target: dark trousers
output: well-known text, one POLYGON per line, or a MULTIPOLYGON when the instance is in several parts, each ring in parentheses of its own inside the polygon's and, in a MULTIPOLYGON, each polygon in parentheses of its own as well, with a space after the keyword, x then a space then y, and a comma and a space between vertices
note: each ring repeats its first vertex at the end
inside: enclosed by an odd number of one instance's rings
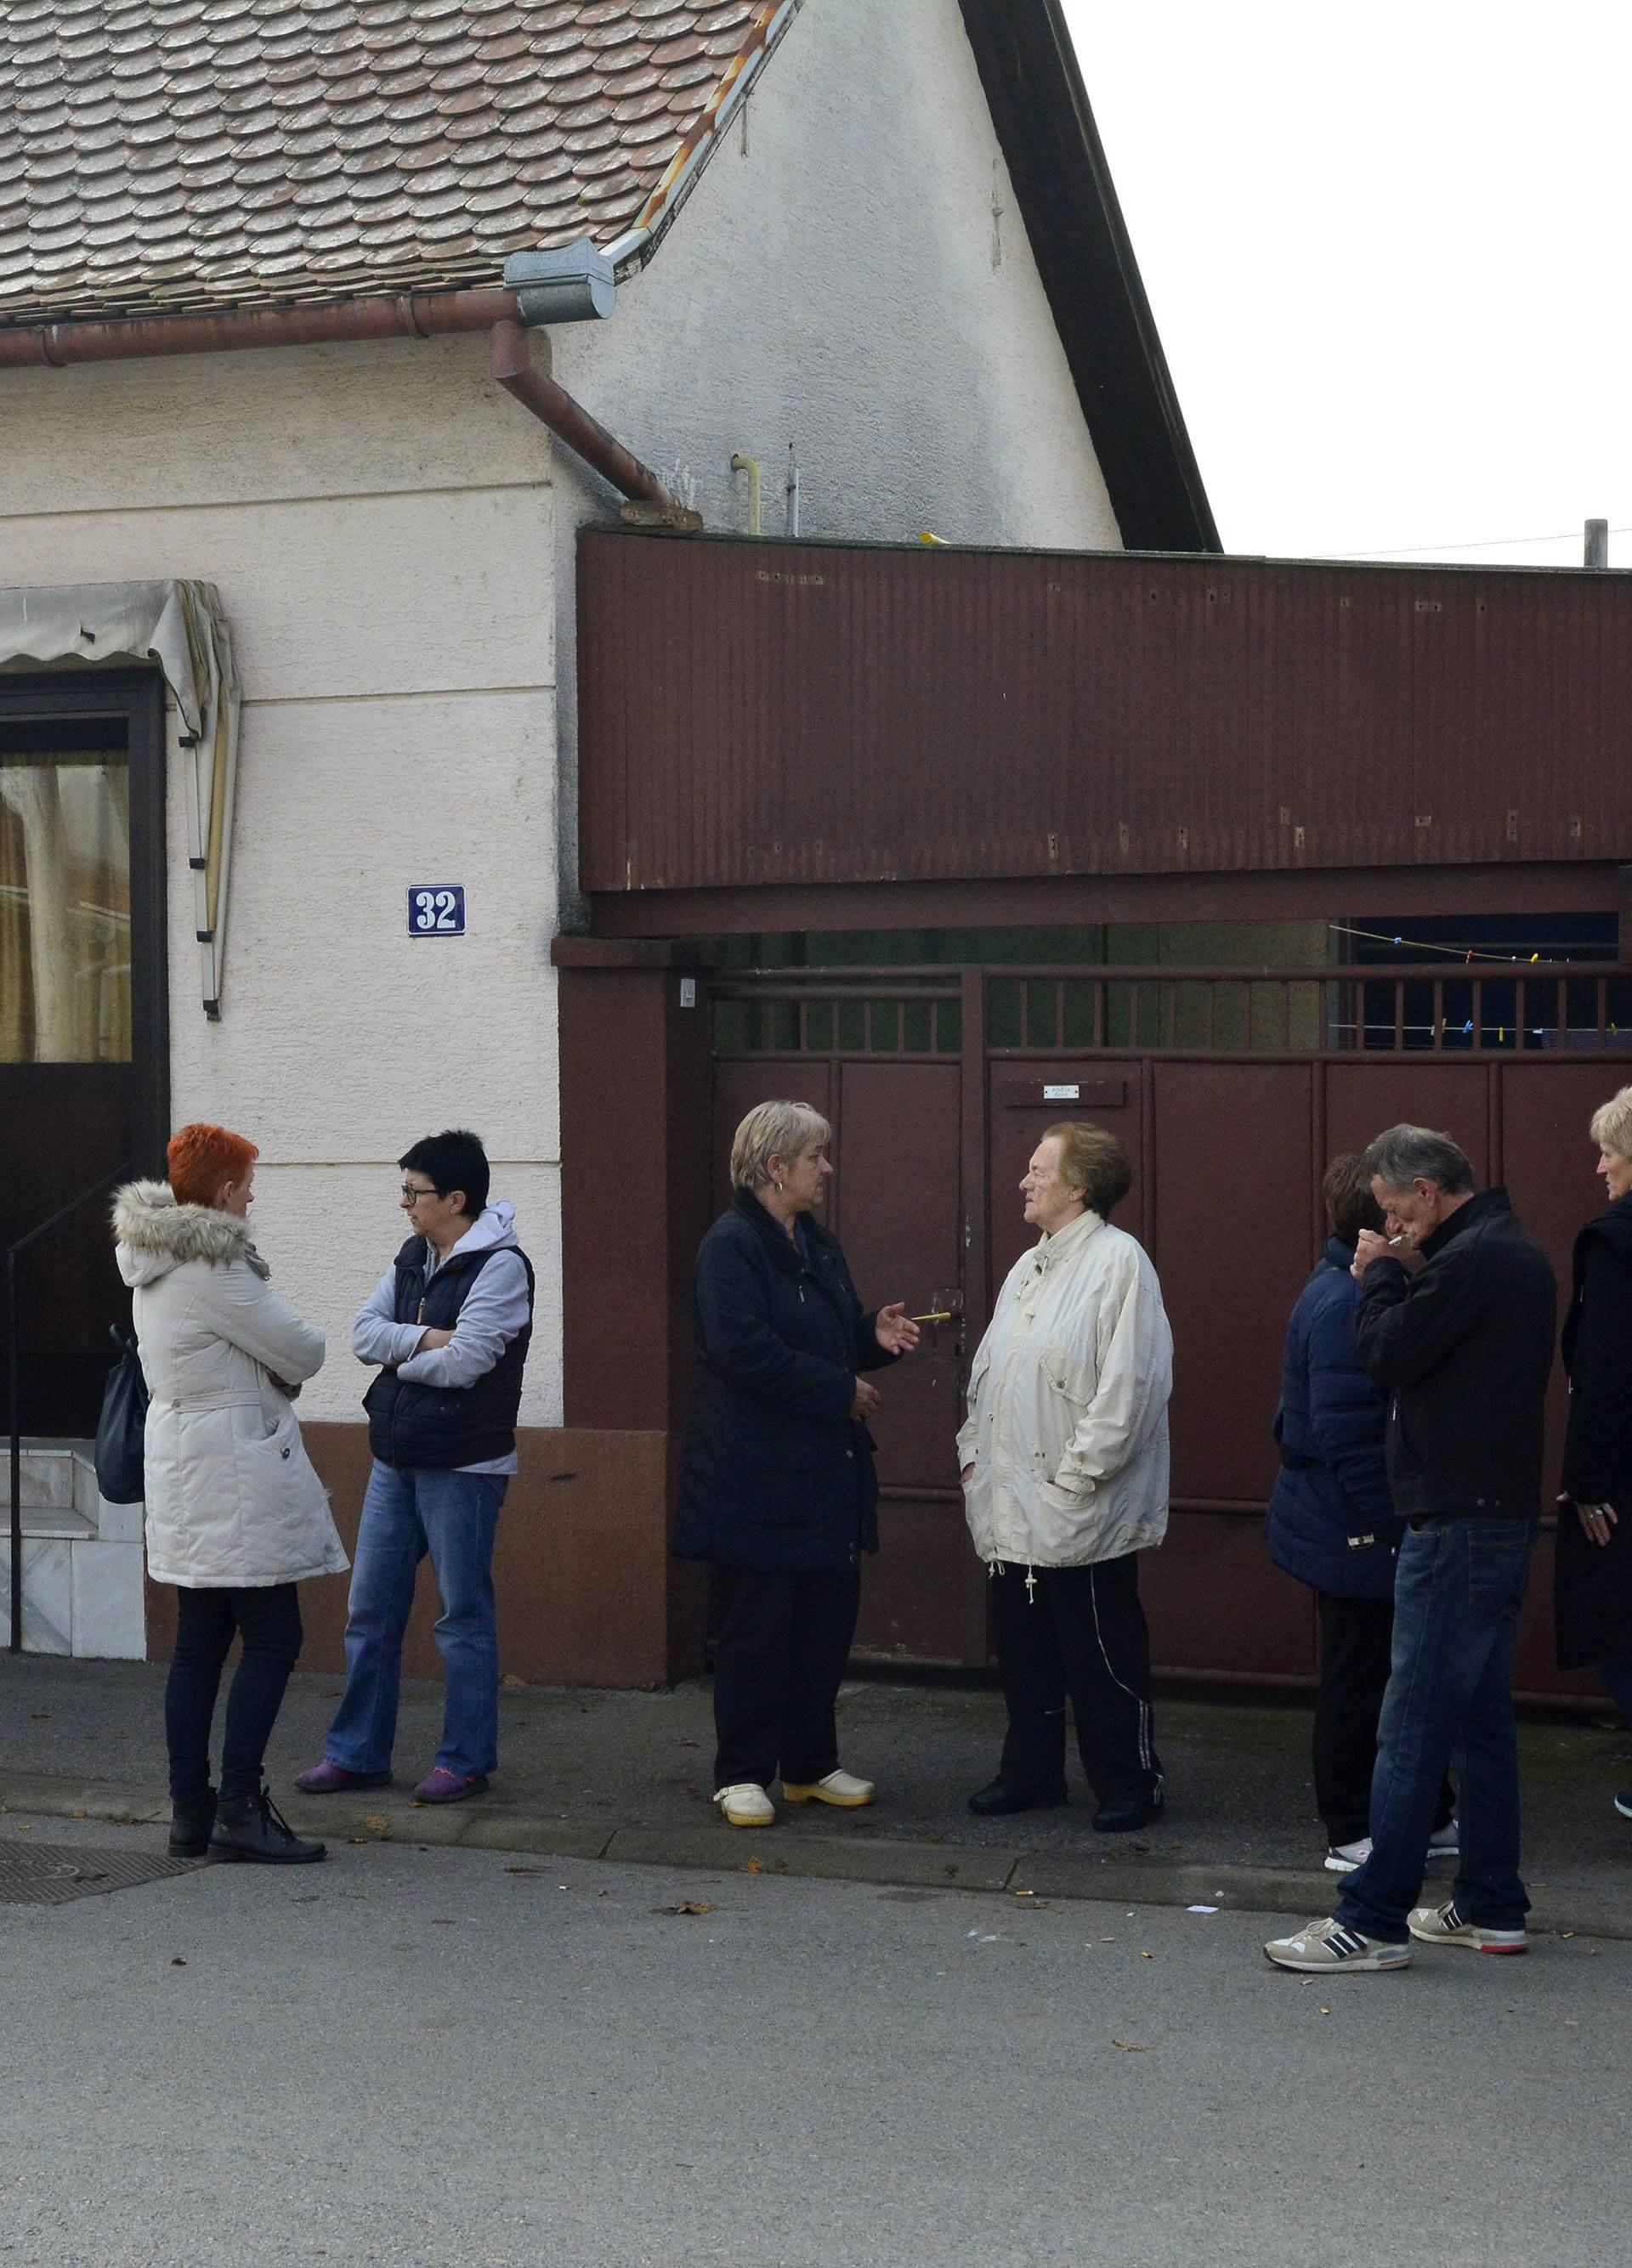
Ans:
POLYGON ((1154 1748, 1148 1631, 1138 1594, 1136 1553, 1085 1567, 1035 1569, 999 1562, 990 1581, 991 1622, 1008 1720, 1000 1770, 1003 1780, 1016 1792, 1039 1793, 1064 1784, 1067 1702, 1069 1697, 1084 1771, 1100 1803, 1148 1800, 1162 1789, 1162 1765, 1154 1748))
MULTIPOLYGON (((1370 1794, 1377 1755, 1378 1722, 1390 1674, 1394 1610, 1392 1594, 1378 1599, 1348 1598, 1317 1592, 1320 1640, 1320 1668, 1313 1727, 1313 1771, 1317 1807, 1333 1846, 1362 1840, 1369 1831, 1370 1794)), ((1436 1830, 1448 1825, 1454 1813, 1454 1790, 1446 1778, 1433 1823, 1436 1830)))
POLYGON ((292 1582, 260 1587, 180 1589, 175 1648, 166 1689, 166 1722, 172 1801, 194 1802, 210 1792, 210 1735, 224 1664, 235 1634, 242 1633, 243 1653, 229 1691, 223 1742, 220 1793, 224 1798, 254 1795, 261 1789, 264 1752, 304 1637, 295 1584, 292 1582))
POLYGON ((785 1781, 809 1785, 838 1767, 836 1698, 853 1642, 860 1603, 860 1569, 781 1574, 721 1566, 717 1570, 720 1622, 714 1659, 714 1707, 718 1745, 714 1770, 715 1789, 742 1783, 767 1786, 780 1773, 785 1781))

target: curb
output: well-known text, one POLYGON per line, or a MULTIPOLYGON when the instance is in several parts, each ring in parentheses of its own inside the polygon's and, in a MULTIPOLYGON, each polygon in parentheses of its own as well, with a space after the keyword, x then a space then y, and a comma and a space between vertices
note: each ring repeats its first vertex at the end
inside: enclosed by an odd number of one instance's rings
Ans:
MULTIPOLYGON (((1317 1915, 1331 1908, 1337 1878, 1324 1872, 1230 1865, 1165 1864, 1119 1858, 823 1834, 779 1827, 744 1834, 713 1821, 676 1824, 591 1823, 505 1807, 483 1799, 444 1808, 412 1804, 394 1789, 380 1789, 356 1799, 291 1797, 283 1808, 298 1830, 353 1845, 390 1842, 404 1847, 465 1849, 701 1870, 1067 1900, 1217 1909, 1276 1916, 1317 1915)), ((128 1824, 160 1824, 169 1817, 169 1795, 153 1784, 0 1773, 0 1813, 128 1824)), ((1632 1890, 1587 1882, 1543 1884, 1528 1921, 1532 1933, 1632 1941, 1632 1890)))

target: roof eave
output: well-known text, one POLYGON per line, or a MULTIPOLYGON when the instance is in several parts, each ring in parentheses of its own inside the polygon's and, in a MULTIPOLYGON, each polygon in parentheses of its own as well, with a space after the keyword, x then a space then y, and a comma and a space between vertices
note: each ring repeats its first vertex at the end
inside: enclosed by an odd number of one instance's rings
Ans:
POLYGON ((959 0, 961 11, 1030 243, 1074 380, 1124 542, 1129 549, 1215 552, 1222 549, 1058 0, 959 0))
POLYGON ((632 225, 599 250, 611 261, 619 282, 638 274, 651 259, 759 77, 766 61, 792 23, 803 0, 768 0, 748 41, 735 57, 705 108, 680 144, 663 176, 632 225))

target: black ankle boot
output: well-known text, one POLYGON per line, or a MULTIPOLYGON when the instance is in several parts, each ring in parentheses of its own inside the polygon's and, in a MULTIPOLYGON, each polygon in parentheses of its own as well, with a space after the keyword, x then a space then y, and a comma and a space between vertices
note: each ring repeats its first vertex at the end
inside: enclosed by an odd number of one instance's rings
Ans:
POLYGON ((264 1787, 256 1795, 220 1798, 210 1852, 217 1860, 278 1864, 311 1863, 326 1858, 325 1844, 299 1839, 277 1810, 264 1787))
POLYGON ((186 1802, 174 1802, 168 1844, 169 1855, 174 1858, 197 1858, 207 1854, 218 1808, 217 1793, 212 1788, 201 1796, 186 1802))

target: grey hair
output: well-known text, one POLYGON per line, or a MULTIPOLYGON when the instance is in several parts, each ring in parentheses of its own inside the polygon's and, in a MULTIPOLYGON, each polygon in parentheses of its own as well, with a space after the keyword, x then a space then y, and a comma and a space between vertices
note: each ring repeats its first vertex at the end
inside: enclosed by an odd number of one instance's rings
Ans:
POLYGON ((730 1158, 731 1182, 735 1189, 754 1191, 770 1182, 770 1160, 779 1155, 790 1163, 814 1142, 831 1143, 832 1137, 829 1122, 808 1104, 788 1100, 776 1100, 757 1105, 741 1122, 734 1137, 730 1158))
POLYGON ((1591 1138, 1600 1147, 1632 1162, 1632 1086, 1624 1086, 1594 1113, 1590 1123, 1591 1138))
POLYGON ((1407 1192, 1419 1177, 1429 1180, 1451 1197, 1473 1193, 1475 1183, 1469 1159, 1448 1135, 1418 1125, 1401 1123, 1373 1139, 1363 1155, 1367 1175, 1380 1180, 1387 1189, 1407 1192))

